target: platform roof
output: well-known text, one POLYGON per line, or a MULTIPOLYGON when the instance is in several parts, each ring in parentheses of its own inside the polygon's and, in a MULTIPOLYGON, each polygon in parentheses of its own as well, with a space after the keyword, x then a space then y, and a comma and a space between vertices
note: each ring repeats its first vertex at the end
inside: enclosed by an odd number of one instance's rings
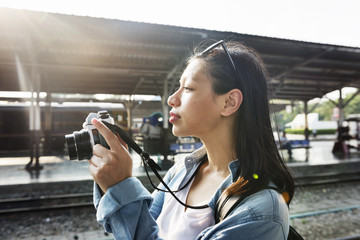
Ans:
POLYGON ((164 83, 167 78, 169 93, 175 88, 184 66, 185 59, 189 56, 194 46, 207 39, 230 39, 239 41, 257 50, 263 58, 269 73, 273 98, 280 99, 307 101, 343 87, 360 87, 360 49, 358 48, 297 41, 210 30, 190 28, 89 17, 29 11, 0 8, 0 91, 30 91, 29 84, 22 82, 22 73, 40 81, 40 91, 55 93, 75 93, 92 94, 96 93, 162 95, 164 91, 164 83))

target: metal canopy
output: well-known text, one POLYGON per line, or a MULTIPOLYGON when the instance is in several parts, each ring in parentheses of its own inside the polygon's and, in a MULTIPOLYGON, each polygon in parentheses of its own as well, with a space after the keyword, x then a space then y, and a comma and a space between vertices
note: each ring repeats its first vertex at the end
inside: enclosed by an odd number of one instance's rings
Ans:
POLYGON ((40 91, 55 93, 75 93, 92 94, 96 93, 162 95, 165 79, 170 92, 176 86, 186 60, 194 46, 205 39, 234 39, 256 49, 262 56, 269 72, 272 98, 307 101, 343 87, 360 87, 360 48, 329 45, 247 35, 229 32, 212 31, 201 29, 189 28, 78 16, 0 8, 0 91, 32 91, 26 80, 24 84, 22 79, 38 79, 40 83, 40 91))

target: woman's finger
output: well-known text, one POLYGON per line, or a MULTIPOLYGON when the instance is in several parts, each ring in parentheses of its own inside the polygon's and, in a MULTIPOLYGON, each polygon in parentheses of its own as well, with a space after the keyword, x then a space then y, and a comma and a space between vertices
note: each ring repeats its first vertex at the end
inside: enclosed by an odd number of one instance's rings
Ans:
POLYGON ((95 154, 94 154, 90 160, 89 159, 89 163, 94 165, 96 167, 101 167, 103 163, 102 159, 95 154))
POLYGON ((120 143, 117 138, 112 131, 105 126, 105 125, 95 118, 93 120, 92 118, 92 123, 94 126, 100 133, 105 139, 107 143, 110 147, 110 149, 114 150, 118 150, 123 148, 118 144, 120 143))
POLYGON ((96 164, 91 160, 88 160, 89 164, 89 168, 91 175, 96 172, 98 168, 96 164))
POLYGON ((100 144, 96 144, 93 148, 93 155, 95 155, 99 157, 104 157, 107 153, 108 149, 103 146, 100 144))
POLYGON ((129 150, 129 148, 126 142, 122 139, 118 133, 115 133, 116 136, 120 142, 125 148, 125 149, 129 150))

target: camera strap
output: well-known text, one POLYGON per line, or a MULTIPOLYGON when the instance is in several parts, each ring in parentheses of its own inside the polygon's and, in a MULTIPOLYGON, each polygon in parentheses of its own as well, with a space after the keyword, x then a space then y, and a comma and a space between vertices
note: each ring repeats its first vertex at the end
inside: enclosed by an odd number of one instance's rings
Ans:
POLYGON ((145 169, 145 171, 148 177, 153 188, 157 190, 170 193, 179 203, 185 207, 195 209, 202 209, 210 207, 206 204, 207 205, 193 206, 189 205, 183 202, 179 199, 178 198, 175 193, 176 192, 183 190, 191 181, 193 179, 200 168, 201 164, 198 167, 187 183, 181 188, 175 191, 172 191, 169 186, 165 183, 160 175, 156 169, 151 167, 149 164, 149 166, 159 180, 162 184, 167 190, 159 189, 159 188, 155 186, 150 177, 145 164, 144 163, 145 169))
POLYGON ((134 142, 132 138, 129 137, 125 131, 116 125, 108 123, 109 122, 103 121, 101 122, 108 127, 112 132, 118 133, 122 140, 127 143, 129 147, 130 147, 136 152, 140 155, 143 160, 144 161, 148 164, 151 169, 156 169, 161 171, 162 170, 160 166, 153 160, 150 158, 149 154, 145 152, 134 142))
POLYGON ((187 186, 188 184, 196 174, 200 168, 201 164, 199 166, 187 184, 180 189, 175 191, 172 191, 168 185, 164 182, 162 178, 158 172, 162 170, 160 166, 152 159, 150 158, 149 154, 144 151, 135 143, 131 137, 129 137, 127 133, 119 127, 117 125, 111 124, 105 121, 102 121, 103 124, 109 128, 112 132, 117 133, 118 133, 121 138, 124 142, 128 144, 129 147, 139 154, 144 164, 145 171, 148 177, 153 188, 157 190, 165 192, 169 192, 180 204, 188 208, 197 209, 201 209, 209 207, 208 205, 194 206, 188 205, 180 200, 176 195, 175 192, 176 192, 181 190, 187 186), (160 189, 157 187, 155 185, 152 181, 150 176, 149 175, 146 165, 148 165, 155 175, 167 190, 160 189))

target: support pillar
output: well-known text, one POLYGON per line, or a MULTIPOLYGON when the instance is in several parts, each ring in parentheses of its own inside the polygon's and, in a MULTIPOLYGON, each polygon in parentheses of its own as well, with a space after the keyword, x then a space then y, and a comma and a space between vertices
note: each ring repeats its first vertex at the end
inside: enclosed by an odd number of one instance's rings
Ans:
POLYGON ((33 90, 31 93, 31 102, 29 114, 30 146, 30 160, 26 167, 27 170, 35 170, 37 171, 43 168, 39 163, 40 151, 41 115, 41 111, 39 101, 40 103, 40 74, 37 74, 33 68, 31 74, 33 90), (33 163, 35 158, 35 164, 33 163))
POLYGON ((49 154, 51 154, 53 146, 52 145, 52 117, 51 98, 51 94, 52 93, 48 92, 46 98, 46 103, 44 119, 45 124, 44 129, 45 140, 44 144, 44 153, 49 154))
POLYGON ((307 101, 304 101, 304 111, 305 123, 305 127, 304 131, 305 139, 308 140, 309 138, 309 134, 308 119, 308 108, 307 101))
POLYGON ((134 104, 134 102, 131 98, 130 96, 129 100, 126 100, 124 104, 126 108, 127 114, 127 123, 128 133, 131 138, 132 136, 132 108, 134 104))
POLYGON ((168 140, 169 116, 169 112, 167 103, 168 95, 168 78, 166 78, 164 82, 163 90, 164 88, 164 90, 161 101, 162 105, 163 117, 163 153, 164 159, 162 163, 163 167, 166 168, 170 167, 170 165, 168 161, 168 155, 170 147, 169 141, 168 140))
POLYGON ((28 53, 30 60, 31 65, 30 70, 30 77, 29 81, 30 89, 28 89, 31 93, 31 102, 29 114, 30 146, 30 160, 26 167, 27 170, 36 170, 36 176, 38 176, 38 171, 43 168, 39 163, 40 151, 39 146, 40 148, 40 139, 41 121, 40 98, 39 93, 40 95, 40 74, 36 66, 37 64, 34 41, 32 41, 33 37, 30 31, 25 39, 28 53), (33 163, 35 157, 35 165, 33 163))
POLYGON ((342 127, 343 126, 344 116, 344 106, 345 108, 342 96, 342 90, 340 87, 339 92, 339 101, 338 106, 339 110, 339 114, 338 127, 342 127))

